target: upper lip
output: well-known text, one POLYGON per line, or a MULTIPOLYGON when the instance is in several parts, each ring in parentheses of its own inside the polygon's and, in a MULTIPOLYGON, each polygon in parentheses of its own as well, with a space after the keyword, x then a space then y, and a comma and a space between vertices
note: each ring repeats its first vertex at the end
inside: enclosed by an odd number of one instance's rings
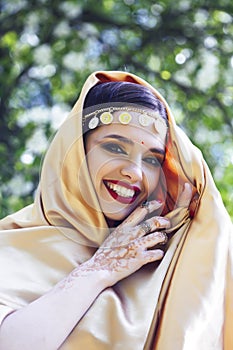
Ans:
POLYGON ((119 185, 120 186, 124 187, 131 190, 135 191, 136 195, 137 194, 142 191, 141 190, 138 186, 132 185, 126 182, 118 180, 111 180, 107 179, 103 181, 106 183, 107 182, 119 185))

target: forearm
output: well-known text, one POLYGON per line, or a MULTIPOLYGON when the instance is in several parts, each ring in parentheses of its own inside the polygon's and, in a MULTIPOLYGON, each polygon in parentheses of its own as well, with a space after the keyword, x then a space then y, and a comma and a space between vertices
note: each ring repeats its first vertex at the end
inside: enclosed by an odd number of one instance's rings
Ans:
MULTIPOLYGON (((147 263, 159 260, 163 257, 163 251, 155 246, 166 242, 166 235, 161 231, 156 230, 170 228, 170 222, 165 218, 156 216, 149 219, 144 222, 144 226, 149 227, 149 232, 144 230, 142 225, 136 225, 141 222, 146 214, 144 207, 139 207, 129 216, 125 222, 120 225, 109 235, 90 260, 87 261, 74 270, 63 280, 59 283, 48 293, 20 310, 13 313, 6 317, 0 329, 0 349, 9 350, 16 350, 20 349, 29 350, 57 350, 65 340, 75 326, 80 320, 101 291, 132 274, 147 263)), ((150 211, 158 207, 158 203, 155 201, 150 204, 150 211)))
POLYGON ((65 279, 56 285, 50 292, 23 308, 11 314, 4 320, 0 330, 0 348, 7 350, 23 349, 26 350, 53 350, 57 350, 91 305, 100 292, 107 287, 106 279, 103 271, 96 271, 90 272, 85 276, 79 274, 77 270, 73 270, 75 271, 65 279))

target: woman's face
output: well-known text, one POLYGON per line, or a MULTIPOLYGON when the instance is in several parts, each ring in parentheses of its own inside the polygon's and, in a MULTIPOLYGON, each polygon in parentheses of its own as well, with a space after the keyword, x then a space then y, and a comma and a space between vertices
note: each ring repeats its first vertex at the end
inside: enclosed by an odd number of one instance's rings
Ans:
POLYGON ((86 138, 86 147, 87 161, 90 174, 102 211, 108 220, 119 221, 125 218, 139 205, 150 196, 157 186, 160 175, 161 164, 164 158, 165 150, 166 128, 158 133, 153 125, 145 127, 140 126, 138 122, 138 113, 130 112, 133 118, 129 125, 124 125, 117 123, 101 126, 88 134, 86 138))

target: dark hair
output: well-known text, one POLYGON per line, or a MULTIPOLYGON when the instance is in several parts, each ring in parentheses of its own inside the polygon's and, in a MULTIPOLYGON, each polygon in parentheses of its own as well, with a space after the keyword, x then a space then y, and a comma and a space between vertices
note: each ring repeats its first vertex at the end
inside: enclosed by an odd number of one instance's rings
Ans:
POLYGON ((110 82, 100 83, 91 88, 88 93, 84 102, 84 109, 88 108, 90 112, 90 107, 94 107, 96 105, 105 104, 105 106, 114 102, 123 103, 136 104, 159 112, 162 118, 167 122, 167 116, 166 109, 164 105, 153 93, 150 89, 142 85, 134 83, 128 82, 123 82, 110 82))

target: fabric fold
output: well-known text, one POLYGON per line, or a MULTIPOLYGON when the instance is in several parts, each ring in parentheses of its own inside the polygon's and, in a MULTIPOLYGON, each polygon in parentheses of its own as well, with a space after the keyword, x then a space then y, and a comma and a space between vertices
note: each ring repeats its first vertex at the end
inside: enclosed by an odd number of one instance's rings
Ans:
POLYGON ((0 221, 0 319, 4 319, 7 314, 23 307, 45 293, 77 266, 90 258, 108 235, 109 230, 95 193, 86 162, 86 158, 83 141, 82 122, 83 103, 88 92, 95 84, 107 81, 127 81, 146 86, 165 104, 168 116, 169 132, 166 150, 166 158, 162 169, 164 178, 157 194, 166 200, 163 212, 171 221, 171 229, 167 230, 169 241, 165 248, 165 255, 161 262, 148 264, 135 273, 102 292, 61 346, 61 350, 84 349, 116 350, 120 349, 135 350, 169 350, 173 349, 186 350, 233 350, 232 326, 233 322, 233 262, 232 223, 224 207, 219 193, 201 153, 176 124, 170 108, 160 93, 144 80, 131 73, 112 71, 107 72, 97 71, 88 77, 78 99, 71 112, 54 137, 43 161, 40 180, 35 200, 33 204, 5 218, 0 221), (186 181, 191 185, 193 197, 189 209, 177 208, 177 201, 186 181))

